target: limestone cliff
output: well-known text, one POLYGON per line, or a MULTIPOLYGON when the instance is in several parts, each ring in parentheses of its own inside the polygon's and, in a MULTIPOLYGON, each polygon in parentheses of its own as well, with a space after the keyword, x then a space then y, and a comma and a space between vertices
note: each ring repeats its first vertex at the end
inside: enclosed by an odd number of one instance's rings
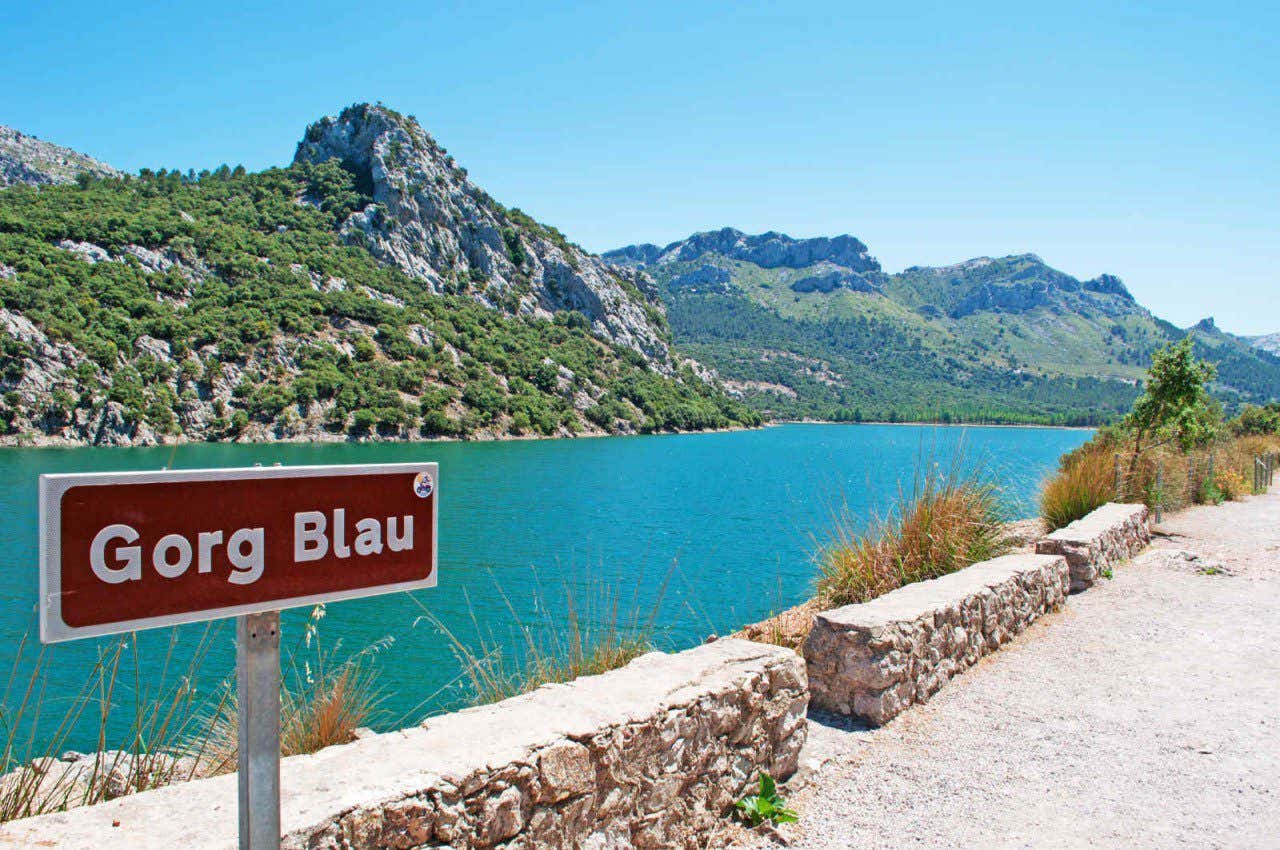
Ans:
POLYGON ((423 282, 435 293, 468 294, 488 306, 514 314, 550 318, 556 311, 573 310, 585 315, 595 333, 640 353, 659 371, 670 374, 673 366, 655 289, 643 272, 616 267, 568 242, 560 232, 537 222, 517 209, 506 209, 468 179, 467 172, 414 120, 383 106, 359 105, 311 125, 296 150, 295 161, 317 163, 337 158, 354 173, 374 202, 352 214, 340 227, 344 238, 423 282))

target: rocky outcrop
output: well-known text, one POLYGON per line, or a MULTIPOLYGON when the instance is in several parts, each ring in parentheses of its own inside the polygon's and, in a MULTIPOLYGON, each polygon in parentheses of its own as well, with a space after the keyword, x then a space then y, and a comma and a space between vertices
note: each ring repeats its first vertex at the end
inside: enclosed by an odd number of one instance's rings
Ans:
POLYGON ((1269 334, 1251 338, 1250 343, 1253 347, 1280 357, 1280 332, 1269 334))
POLYGON ((938 579, 910 584, 866 603, 851 605, 817 614, 804 647, 813 707, 880 726, 910 706, 927 700, 953 677, 1000 647, 1042 615, 1063 605, 1068 589, 1068 566, 1062 556, 1017 554, 982 562, 938 579))
POLYGON ((1119 277, 1108 274, 1103 274, 1098 277, 1082 281, 1082 288, 1087 291, 1118 296, 1131 302, 1136 302, 1132 295, 1127 289, 1119 277))
POLYGON ((694 293, 704 293, 713 292, 724 293, 732 291, 731 285, 732 275, 728 270, 711 264, 698 267, 688 272, 673 277, 667 284, 669 288, 683 290, 694 293))
POLYGON ((5 126, 0 126, 0 186, 21 184, 44 185, 74 182, 78 175, 87 174, 97 177, 122 176, 121 172, 88 156, 67 148, 47 142, 5 126))
POLYGON ((858 272, 880 272, 880 264, 869 253, 866 245, 851 235, 798 239, 773 231, 757 235, 749 235, 733 228, 723 228, 719 230, 695 234, 686 239, 674 242, 661 249, 649 244, 631 246, 607 252, 602 256, 612 262, 630 265, 644 265, 691 261, 707 254, 716 254, 733 259, 750 262, 765 268, 804 268, 820 262, 827 262, 858 272))
POLYGON ((802 293, 813 292, 829 293, 839 289, 862 292, 878 292, 882 289, 876 282, 864 276, 841 269, 831 269, 817 274, 807 276, 792 283, 790 287, 793 291, 802 293))
POLYGON ((655 368, 667 375, 674 371, 660 306, 652 283, 639 271, 614 266, 568 242, 557 230, 540 224, 516 209, 507 210, 469 180, 466 171, 412 119, 385 107, 362 104, 311 125, 297 148, 294 161, 317 163, 337 158, 355 175, 374 201, 341 224, 342 237, 369 250, 377 258, 424 282, 432 291, 469 294, 487 306, 518 314, 550 318, 556 311, 576 311, 586 316, 596 334, 643 354, 655 368))
POLYGON ((1070 566, 1072 592, 1077 592, 1091 587, 1104 572, 1116 564, 1132 557, 1150 543, 1149 512, 1145 505, 1109 503, 1096 509, 1086 516, 1052 533, 1037 543, 1037 552, 1064 556, 1070 566))
MULTIPOLYGON (((429 719, 422 727, 363 738, 349 744, 283 760, 281 781, 283 846, 297 850, 449 847, 454 848, 690 848, 707 846, 709 837, 722 828, 733 805, 757 780, 761 770, 783 778, 795 770, 807 730, 805 674, 802 660, 791 651, 730 638, 673 655, 649 654, 616 671, 548 687, 496 704, 429 719)), ((236 846, 236 776, 223 776, 141 793, 99 805, 0 825, 0 845, 143 850, 229 850, 236 846)))

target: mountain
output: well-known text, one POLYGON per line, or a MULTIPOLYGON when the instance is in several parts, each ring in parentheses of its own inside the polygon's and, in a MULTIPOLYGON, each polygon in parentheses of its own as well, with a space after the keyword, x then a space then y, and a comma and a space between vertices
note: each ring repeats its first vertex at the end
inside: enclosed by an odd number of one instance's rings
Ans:
POLYGON ((88 156, 67 148, 46 142, 8 127, 0 125, 0 187, 19 184, 38 185, 72 183, 81 173, 96 177, 121 176, 119 171, 88 156))
POLYGON ((760 417, 721 391, 712 372, 670 348, 670 331, 655 288, 645 274, 607 264, 517 209, 506 209, 467 179, 465 171, 413 120, 382 106, 358 105, 308 126, 291 165, 255 173, 224 167, 201 174, 143 170, 137 177, 86 177, 69 185, 13 186, 0 191, 0 402, 0 438, 5 442, 144 444, 175 440, 386 439, 523 434, 625 433, 757 424, 760 417))
POLYGON ((665 322, 653 302, 657 293, 644 275, 609 264, 568 242, 558 230, 539 224, 518 209, 508 210, 468 180, 466 171, 415 122, 383 106, 360 105, 309 126, 293 162, 318 164, 336 158, 373 202, 351 213, 338 227, 345 241, 365 248, 376 258, 423 282, 431 293, 467 293, 486 306, 510 313, 548 319, 558 311, 576 311, 587 317, 597 334, 641 353, 656 368, 670 375, 674 369, 667 346, 665 322))
POLYGON ((1280 332, 1250 338, 1250 342, 1254 347, 1275 355, 1280 355, 1280 332))
POLYGON ((1231 404, 1280 396, 1280 360, 1252 349, 1245 340, 1203 326, 1183 332, 1139 305, 1118 278, 1108 275, 1082 280, 1048 266, 1035 254, 977 258, 945 267, 911 267, 898 274, 886 274, 864 244, 852 236, 798 240, 773 232, 755 236, 727 229, 698 234, 663 247, 643 243, 604 253, 606 260, 652 274, 666 303, 678 348, 715 367, 739 396, 768 416, 849 419, 930 419, 1011 422, 1096 423, 1123 413, 1130 406, 1154 349, 1188 332, 1196 335, 1199 352, 1219 363, 1218 393, 1231 404))

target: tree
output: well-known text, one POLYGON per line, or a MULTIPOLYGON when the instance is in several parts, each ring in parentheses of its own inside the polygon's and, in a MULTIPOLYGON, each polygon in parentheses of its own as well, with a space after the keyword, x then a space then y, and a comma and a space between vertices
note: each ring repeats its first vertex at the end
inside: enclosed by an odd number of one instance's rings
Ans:
POLYGON ((1154 354, 1145 389, 1123 422, 1123 427, 1132 434, 1133 442, 1129 471, 1133 474, 1142 452, 1169 443, 1176 443, 1185 450, 1207 443, 1217 435, 1222 417, 1220 405, 1209 396, 1206 385, 1216 377, 1216 365, 1196 358, 1193 351, 1194 339, 1189 335, 1177 342, 1169 344, 1154 354))
POLYGON ((1280 434, 1280 403, 1272 403, 1263 407, 1252 405, 1246 405, 1239 415, 1231 424, 1232 431, 1238 435, 1267 435, 1280 434))

